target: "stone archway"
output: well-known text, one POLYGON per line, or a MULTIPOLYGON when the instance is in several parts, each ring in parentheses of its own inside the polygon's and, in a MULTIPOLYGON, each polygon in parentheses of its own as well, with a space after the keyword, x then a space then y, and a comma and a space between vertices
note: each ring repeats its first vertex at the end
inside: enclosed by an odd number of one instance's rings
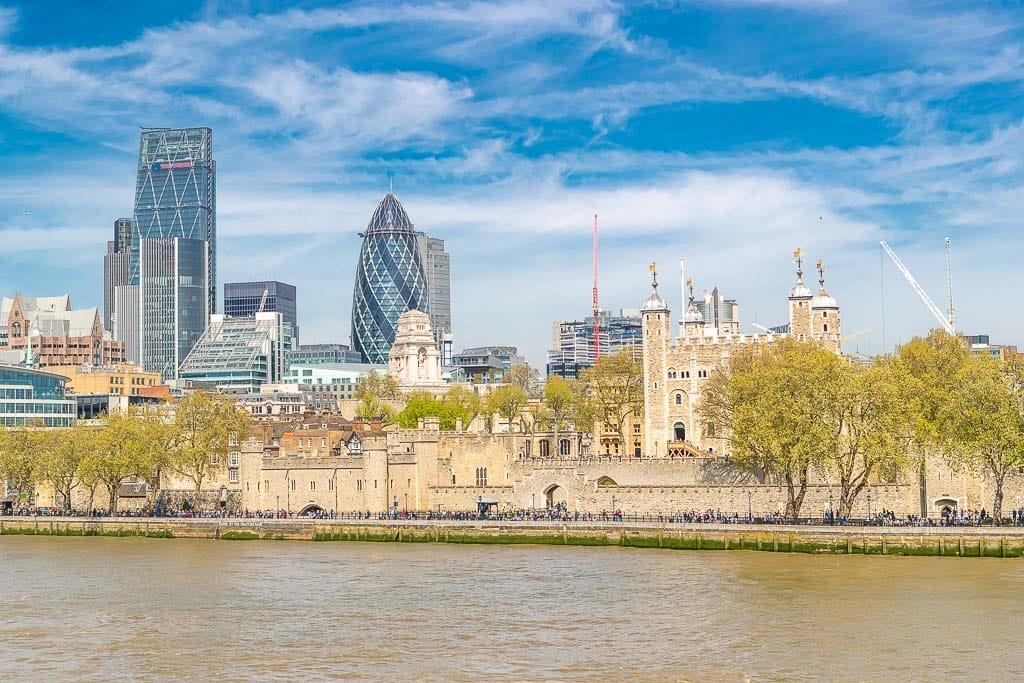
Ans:
POLYGON ((958 509, 958 501, 952 498, 945 497, 934 500, 933 506, 936 512, 944 519, 955 517, 958 509))
POLYGON ((553 508, 561 504, 567 503, 567 493, 566 489, 556 484, 553 484, 546 488, 544 492, 546 504, 547 508, 553 508))
POLYGON ((325 511, 321 506, 314 504, 309 504, 300 510, 299 516, 303 517, 310 516, 315 516, 323 514, 325 511))
POLYGON ((676 421, 673 426, 673 441, 679 442, 686 441, 686 429, 685 424, 681 421, 676 421))

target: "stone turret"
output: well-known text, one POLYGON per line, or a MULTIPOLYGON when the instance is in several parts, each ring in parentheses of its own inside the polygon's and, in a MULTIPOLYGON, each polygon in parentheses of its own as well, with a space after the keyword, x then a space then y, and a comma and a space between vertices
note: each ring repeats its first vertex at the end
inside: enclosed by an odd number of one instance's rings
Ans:
POLYGON ((841 344, 841 319, 838 301, 826 291, 825 287, 823 262, 819 260, 817 266, 819 277, 819 291, 811 300, 811 325, 813 338, 822 341, 838 352, 841 344))
POLYGON ((667 377, 667 350, 670 343, 670 312, 665 300, 656 292, 658 287, 656 265, 651 263, 652 292, 641 308, 643 340, 643 377, 645 401, 644 424, 644 456, 663 457, 666 453, 668 437, 668 394, 666 385, 667 377))
POLYGON ((798 248, 793 254, 797 264, 797 282, 790 291, 789 300, 789 311, 790 333, 795 339, 803 341, 810 339, 812 334, 811 317, 811 302, 813 297, 811 291, 802 281, 803 272, 802 267, 803 252, 798 248))

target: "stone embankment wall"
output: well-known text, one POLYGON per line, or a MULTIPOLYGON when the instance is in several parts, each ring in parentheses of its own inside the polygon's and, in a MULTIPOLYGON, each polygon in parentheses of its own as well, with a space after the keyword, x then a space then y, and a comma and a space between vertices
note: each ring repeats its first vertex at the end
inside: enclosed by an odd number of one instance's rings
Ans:
POLYGON ((479 544, 525 544, 611 546, 704 550, 746 550, 811 553, 967 557, 1024 557, 1024 528, 972 528, 829 527, 807 526, 654 524, 609 523, 545 523, 527 522, 368 520, 337 521, 315 520, 143 519, 0 518, 0 535, 94 536, 244 540, 366 541, 385 542, 433 542, 479 544))

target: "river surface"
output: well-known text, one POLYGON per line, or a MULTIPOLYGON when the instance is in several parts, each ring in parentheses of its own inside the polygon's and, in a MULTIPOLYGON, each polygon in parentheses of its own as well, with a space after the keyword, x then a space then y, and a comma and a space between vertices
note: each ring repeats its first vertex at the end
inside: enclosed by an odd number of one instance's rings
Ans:
POLYGON ((698 552, 600 548, 73 538, 0 537, 0 679, 53 680, 168 679, 172 680, 323 679, 402 681, 613 680, 646 681, 1024 679, 1024 563, 1020 560, 813 556, 744 552, 698 552))

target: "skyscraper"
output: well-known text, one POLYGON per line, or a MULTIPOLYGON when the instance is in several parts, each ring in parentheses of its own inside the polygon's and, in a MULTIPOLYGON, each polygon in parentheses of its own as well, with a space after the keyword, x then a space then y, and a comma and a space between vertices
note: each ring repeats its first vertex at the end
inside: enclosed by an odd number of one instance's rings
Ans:
POLYGON ((387 362, 389 350, 395 338, 399 316, 411 308, 430 313, 426 275, 416 233, 406 211, 393 193, 388 193, 379 202, 364 234, 356 272, 352 310, 352 336, 353 348, 360 353, 364 362, 382 364, 387 362))
POLYGON ((175 377, 178 367, 206 327, 208 316, 216 310, 216 167, 212 151, 212 129, 204 127, 180 129, 144 129, 141 134, 134 213, 134 222, 130 245, 129 287, 116 288, 115 295, 125 301, 124 306, 115 302, 115 308, 124 308, 137 297, 139 313, 134 322, 126 321, 117 332, 125 337, 137 336, 140 360, 147 370, 158 371, 166 378, 175 377))
POLYGON ((114 240, 107 242, 107 252, 104 258, 104 303, 103 314, 104 328, 109 331, 113 331, 114 327, 113 321, 115 310, 115 292, 117 287, 129 284, 130 262, 130 247, 133 223, 131 218, 119 218, 114 223, 114 240))
POLYGON ((450 335, 452 330, 450 256, 445 250, 445 244, 443 239, 432 237, 424 232, 417 232, 418 245, 424 264, 430 308, 429 314, 436 341, 441 345, 446 335, 450 335))
POLYGON ((160 372, 164 380, 176 378, 178 369, 205 330, 209 320, 209 290, 206 284, 208 248, 204 240, 175 238, 148 238, 140 240, 139 259, 140 263, 138 293, 140 313, 140 362, 148 371, 160 372))
POLYGON ((292 285, 276 281, 258 281, 254 282, 224 283, 224 314, 230 317, 253 317, 257 311, 270 312, 282 313, 283 322, 291 326, 294 345, 298 343, 296 287, 292 285), (266 292, 266 301, 262 300, 266 292), (262 301, 264 307, 259 309, 262 301))

